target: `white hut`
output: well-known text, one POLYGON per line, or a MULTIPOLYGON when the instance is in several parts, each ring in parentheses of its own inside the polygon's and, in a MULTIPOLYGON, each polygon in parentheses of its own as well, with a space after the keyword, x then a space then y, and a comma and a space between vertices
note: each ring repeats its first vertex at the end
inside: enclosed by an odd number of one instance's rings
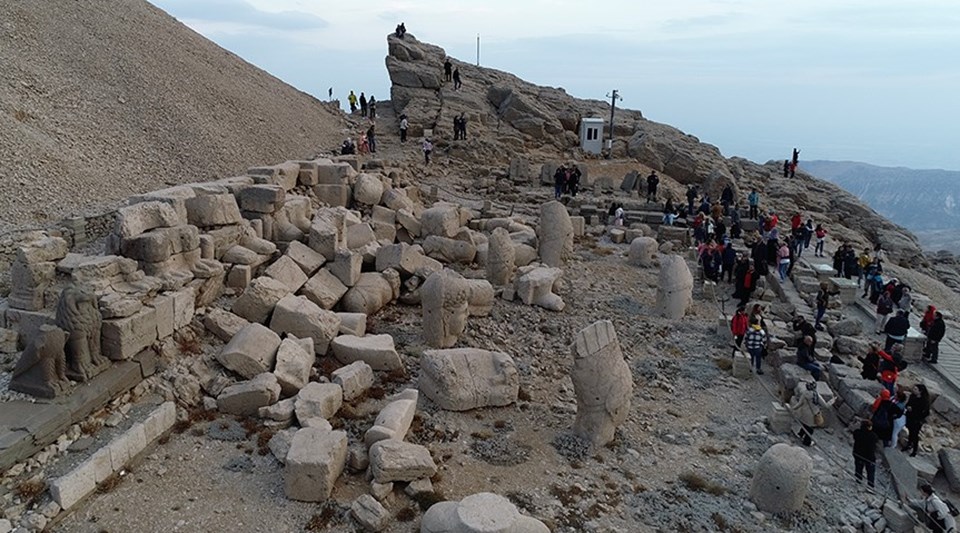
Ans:
POLYGON ((586 152, 596 154, 600 154, 603 146, 602 141, 604 122, 603 118, 583 118, 581 121, 580 136, 580 147, 586 152))

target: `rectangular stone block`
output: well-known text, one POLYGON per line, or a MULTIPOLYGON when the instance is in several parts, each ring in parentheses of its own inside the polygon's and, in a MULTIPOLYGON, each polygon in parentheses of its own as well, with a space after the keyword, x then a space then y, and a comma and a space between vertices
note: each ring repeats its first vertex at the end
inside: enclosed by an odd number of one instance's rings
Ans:
POLYGON ((325 185, 346 185, 350 176, 355 171, 349 163, 331 163, 329 164, 317 165, 317 176, 318 184, 325 185))
POLYGON ((190 287, 186 287, 170 294, 173 300, 173 325, 175 331, 189 325, 193 318, 195 311, 196 292, 194 288, 190 287))
POLYGON ((158 358, 156 352, 152 349, 146 349, 138 353, 132 360, 140 366, 141 377, 145 379, 155 373, 157 368, 157 362, 158 358))
MULTIPOLYGON (((11 466, 23 459, 30 456, 38 446, 34 444, 32 436, 26 430, 12 430, 7 427, 0 426, 0 471, 4 471, 11 466)), ((7 409, 6 404, 0 404, 0 409, 7 409)))
POLYGON ((349 206, 351 195, 351 189, 349 185, 335 184, 337 185, 327 184, 318 184, 313 187, 314 194, 321 203, 334 207, 345 207, 349 206))
POLYGON ((85 497, 96 489, 96 485, 93 467, 86 461, 69 473, 56 479, 50 483, 50 492, 53 500, 59 504, 62 509, 68 510, 85 497))
POLYGON ((149 305, 155 310, 154 314, 156 325, 157 339, 164 339, 174 333, 174 304, 173 297, 167 294, 157 296, 149 305))
POLYGON ((131 358, 137 353, 151 345, 157 338, 158 329, 155 309, 151 307, 144 307, 141 311, 129 317, 110 320, 104 320, 101 332, 103 354, 114 360, 126 360, 131 358))
POLYGON ((573 226, 574 236, 582 236, 585 234, 585 230, 586 222, 584 216, 571 216, 570 219, 573 226))
POLYGON ((252 280, 253 268, 248 265, 234 265, 229 272, 226 279, 227 286, 235 288, 246 288, 252 280))
POLYGON ((239 195, 239 205, 242 210, 258 213, 273 213, 283 206, 285 195, 284 188, 277 185, 255 185, 244 188, 239 195))
POLYGON ((167 431, 172 428, 176 421, 176 405, 172 402, 165 402, 152 412, 143 422, 144 434, 148 443, 152 443, 167 431))
POLYGON ((88 464, 88 468, 92 469, 94 476, 94 481, 98 484, 109 478, 114 472, 109 449, 104 446, 84 462, 88 464))
POLYGON ((329 498, 336 480, 342 471, 346 461, 347 449, 347 437, 346 432, 325 430, 320 428, 303 428, 295 434, 286 457, 285 469, 283 474, 285 495, 289 498, 300 501, 322 501, 329 498))

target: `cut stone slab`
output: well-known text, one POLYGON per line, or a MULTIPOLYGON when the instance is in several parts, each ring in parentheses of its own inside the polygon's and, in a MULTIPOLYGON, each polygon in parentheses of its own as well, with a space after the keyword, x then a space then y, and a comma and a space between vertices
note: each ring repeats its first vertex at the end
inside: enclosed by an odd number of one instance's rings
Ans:
POLYGON ((218 410, 224 413, 245 416, 258 414, 259 409, 277 402, 281 391, 280 386, 275 376, 271 373, 262 373, 250 380, 226 387, 217 398, 218 410))
POLYGON ((343 283, 326 268, 322 268, 304 284, 300 292, 304 296, 322 308, 328 310, 333 308, 349 289, 343 283))
POLYGON ((396 350, 392 336, 387 334, 359 337, 351 335, 341 335, 333 339, 332 344, 333 355, 342 363, 348 364, 358 361, 363 361, 375 370, 394 370, 403 368, 403 364, 396 350))
POLYGON ((379 483, 386 483, 396 481, 411 481, 422 478, 430 478, 436 473, 437 469, 428 449, 422 446, 397 440, 388 439, 377 442, 370 448, 370 470, 375 481, 379 483))
POLYGON ((315 251, 306 245, 298 241, 291 241, 288 246, 285 255, 295 262, 307 276, 311 276, 322 267, 326 260, 323 255, 315 251))
POLYGON ((295 337, 288 337, 282 341, 277 352, 274 373, 281 387, 283 396, 294 396, 308 383, 311 369, 316 360, 316 355, 313 349, 312 339, 305 339, 309 345, 307 350, 295 337))
POLYGON ((341 335, 352 335, 362 337, 366 334, 366 327, 367 315, 364 313, 358 313, 338 312, 337 315, 341 319, 341 323, 339 331, 341 335))
POLYGON ((282 282, 269 277, 259 277, 251 281, 240 297, 233 303, 232 312, 252 322, 262 323, 266 322, 277 303, 292 292, 286 284, 282 282))
POLYGON ((550 529, 540 521, 520 514, 515 505, 506 498, 492 493, 479 493, 468 496, 459 502, 440 502, 430 507, 423 517, 421 524, 421 533, 467 532, 472 533, 549 533, 550 529))
POLYGON ((363 361, 356 361, 332 372, 331 377, 333 382, 341 387, 343 394, 343 400, 349 401, 361 396, 373 385, 374 379, 373 369, 368 364, 363 361))
POLYGON ((368 447, 377 442, 388 439, 403 440, 409 429, 415 415, 418 395, 416 390, 407 389, 409 398, 401 398, 390 403, 380 411, 373 425, 364 435, 364 442, 368 447))
POLYGON ((240 224, 243 220, 235 196, 231 194, 214 194, 212 195, 204 195, 185 199, 188 223, 200 227, 222 226, 240 224))
POLYGON ((224 342, 229 342, 237 333, 250 324, 249 321, 228 311, 216 307, 210 309, 204 317, 204 327, 224 342))
POLYGON ((277 351, 281 343, 279 335, 270 329, 258 323, 252 323, 239 331, 221 351, 216 359, 226 368, 248 379, 260 374, 272 371, 276 359, 277 351))
POLYGON ((330 498, 334 484, 342 472, 346 461, 347 451, 347 434, 342 431, 332 431, 316 428, 303 428, 295 433, 286 457, 283 477, 285 495, 292 500, 316 502, 330 498))
POLYGON ((287 295, 276 304, 270 324, 270 328, 280 334, 294 335, 299 338, 313 338, 315 354, 322 355, 326 353, 331 341, 339 333, 340 319, 335 313, 323 309, 303 296, 287 295))
POLYGON ((328 419, 335 415, 342 405, 343 393, 339 385, 332 383, 325 383, 311 382, 301 389, 297 395, 295 403, 295 410, 297 418, 302 424, 308 420, 316 418, 328 419))
POLYGON ((513 360, 507 354, 472 348, 458 348, 456 349, 426 350, 421 357, 420 362, 421 369, 418 388, 429 398, 443 409, 461 411, 483 407, 508 405, 516 401, 519 390, 519 376, 513 360))
POLYGON ((308 281, 308 277, 294 260, 288 256, 285 255, 280 257, 264 271, 265 275, 285 284, 291 293, 296 292, 308 281))
POLYGON ((363 262, 363 258, 361 254, 344 249, 337 251, 334 261, 328 265, 329 271, 347 287, 353 287, 359 279, 363 262))
POLYGON ((955 492, 960 492, 960 450, 951 448, 941 448, 938 453, 940 464, 949 483, 951 488, 955 492))
POLYGON ((372 496, 368 494, 363 494, 356 499, 351 505, 351 513, 356 521, 367 531, 375 532, 383 530, 389 520, 390 516, 389 512, 372 496))
POLYGON ((167 203, 155 201, 150 201, 119 208, 117 212, 114 233, 124 239, 135 237, 155 228, 163 228, 179 226, 186 224, 185 213, 178 213, 176 209, 167 203))

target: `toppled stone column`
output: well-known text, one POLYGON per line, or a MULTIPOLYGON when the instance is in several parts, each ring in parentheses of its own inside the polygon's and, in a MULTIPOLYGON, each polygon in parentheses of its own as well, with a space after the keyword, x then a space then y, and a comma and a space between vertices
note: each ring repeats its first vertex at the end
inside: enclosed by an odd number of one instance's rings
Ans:
POLYGON ((661 263, 656 298, 656 313, 662 317, 675 320, 683 317, 692 302, 693 277, 684 259, 676 255, 668 255, 661 258, 661 263))
POLYGON ((515 269, 515 254, 514 245, 506 228, 501 227, 494 230, 489 238, 486 265, 486 278, 493 286, 502 286, 510 283, 515 269))
POLYGON ((69 391, 70 384, 65 373, 66 369, 64 350, 64 344, 66 340, 66 332, 54 326, 44 325, 39 328, 37 336, 32 339, 18 361, 13 371, 9 385, 10 390, 21 392, 43 398, 54 398, 69 391))
POLYGON ((612 322, 605 320, 596 322, 578 332, 571 347, 574 363, 571 373, 578 405, 573 431, 596 447, 605 445, 613 439, 616 427, 623 423, 628 415, 633 386, 631 371, 624 359, 612 322))
POLYGON ((557 201, 551 201, 541 206, 541 211, 537 234, 539 241, 539 252, 542 263, 552 267, 561 267, 573 251, 573 226, 565 206, 557 201))
POLYGON ((96 297, 92 292, 85 290, 78 285, 69 285, 61 293, 56 312, 56 325, 68 333, 65 350, 67 366, 66 372, 69 378, 76 381, 88 381, 109 367, 110 361, 101 353, 101 335, 102 321, 96 297))
POLYGON ((470 292, 461 275, 449 270, 444 270, 429 276, 421 288, 421 300, 422 308, 424 337, 427 345, 438 348, 447 348, 452 346, 456 343, 459 336, 464 331, 468 314, 468 303, 470 292))
POLYGON ((628 255, 628 264, 635 266, 646 267, 652 266, 654 254, 658 251, 658 244, 656 240, 650 237, 637 237, 631 243, 628 255))
POLYGON ((813 461, 804 448, 781 443, 774 445, 765 452, 757 466, 751 485, 750 498, 759 510, 773 514, 798 511, 802 508, 810 483, 813 470, 813 461))
POLYGON ((520 514, 516 506, 506 498, 492 493, 479 493, 468 496, 459 502, 440 502, 430 507, 422 518, 420 533, 549 533, 549 528, 540 521, 520 514))

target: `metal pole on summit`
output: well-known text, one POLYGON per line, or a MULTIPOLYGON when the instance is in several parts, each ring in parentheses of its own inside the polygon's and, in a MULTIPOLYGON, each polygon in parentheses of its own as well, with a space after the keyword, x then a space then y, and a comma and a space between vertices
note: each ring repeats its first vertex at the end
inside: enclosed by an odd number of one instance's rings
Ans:
POLYGON ((480 64, 480 35, 478 32, 477 37, 477 63, 476 63, 479 68, 480 64))
POLYGON ((611 94, 608 94, 607 97, 611 98, 611 114, 608 140, 609 140, 612 145, 615 107, 617 100, 622 100, 618 93, 618 90, 614 89, 611 94))

